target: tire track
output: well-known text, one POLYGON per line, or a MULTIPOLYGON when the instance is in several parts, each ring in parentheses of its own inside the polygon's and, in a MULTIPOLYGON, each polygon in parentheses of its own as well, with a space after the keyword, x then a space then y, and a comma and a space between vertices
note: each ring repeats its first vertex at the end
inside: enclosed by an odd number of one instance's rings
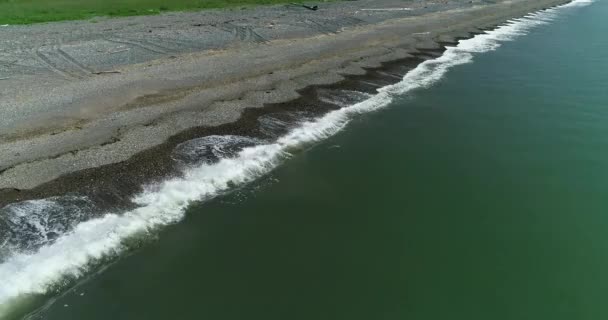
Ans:
POLYGON ((257 43, 265 43, 269 41, 256 32, 254 30, 251 26, 240 26, 229 23, 225 23, 225 28, 221 28, 224 30, 233 33, 235 37, 239 40, 244 41, 251 41, 257 43))
POLYGON ((339 19, 336 21, 341 21, 343 22, 345 26, 351 26, 364 24, 365 22, 364 20, 354 17, 344 17, 346 18, 339 19))
POLYGON ((192 49, 202 49, 201 44, 191 40, 180 40, 168 37, 166 38, 158 37, 157 40, 162 42, 163 41, 174 44, 181 49, 183 48, 192 49))
POLYGON ((325 34, 334 34, 338 31, 334 28, 329 27, 324 23, 309 19, 307 19, 303 21, 303 22, 312 29, 325 34))
POLYGON ((154 48, 138 42, 126 39, 106 38, 107 41, 120 44, 133 46, 136 47, 155 53, 160 54, 166 54, 169 53, 163 50, 154 48))
POLYGON ((73 65, 82 72, 89 77, 93 72, 94 71, 90 69, 78 61, 66 52, 59 47, 55 50, 64 60, 73 65))
POLYGON ((269 41, 255 31, 254 30, 252 27, 248 27, 249 33, 251 38, 254 42, 261 43, 265 43, 269 41))
POLYGON ((142 44, 153 48, 155 47, 159 49, 160 51, 164 51, 166 53, 174 52, 177 50, 170 48, 166 47, 157 43, 143 39, 136 39, 128 38, 127 40, 142 44))
POLYGON ((40 48, 38 48, 34 50, 35 56, 42 64, 46 66, 46 68, 61 76, 66 79, 69 79, 78 78, 73 75, 70 74, 63 70, 58 66, 47 56, 40 51, 40 48))
POLYGON ((340 18, 333 20, 327 20, 319 21, 311 19, 307 19, 302 21, 307 25, 313 29, 320 32, 327 34, 334 34, 340 32, 342 28, 364 24, 365 22, 364 20, 353 17, 346 17, 344 18, 340 18))

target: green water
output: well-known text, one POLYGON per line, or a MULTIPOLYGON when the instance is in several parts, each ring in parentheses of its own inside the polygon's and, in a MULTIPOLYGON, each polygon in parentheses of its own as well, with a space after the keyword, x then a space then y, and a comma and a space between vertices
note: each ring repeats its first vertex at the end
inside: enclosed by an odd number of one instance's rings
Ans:
POLYGON ((437 85, 397 99, 389 108, 359 117, 338 135, 293 158, 269 176, 237 192, 191 208, 184 221, 163 231, 155 242, 113 264, 55 300, 39 317, 45 319, 152 319, 275 320, 483 319, 607 319, 608 311, 608 143, 608 2, 600 0, 589 6, 561 13, 558 19, 492 52, 476 55, 473 63, 455 67, 437 85))

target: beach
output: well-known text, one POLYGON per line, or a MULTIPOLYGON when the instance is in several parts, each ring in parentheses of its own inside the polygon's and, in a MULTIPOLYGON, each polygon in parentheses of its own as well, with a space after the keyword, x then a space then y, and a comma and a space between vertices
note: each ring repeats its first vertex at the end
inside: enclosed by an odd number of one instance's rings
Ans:
MULTIPOLYGON (((358 211, 363 220, 351 225, 364 231, 376 212, 381 217, 424 213, 430 203, 439 205, 429 213, 449 212, 440 199, 449 199, 457 212, 486 213, 476 202, 487 184, 489 213, 509 211, 509 193, 520 201, 535 188, 524 181, 520 190, 507 174, 532 177, 530 182, 546 188, 566 181, 561 169, 539 176, 531 174, 538 163, 518 164, 532 153, 520 149, 522 141, 534 142, 538 134, 520 139, 520 135, 491 136, 508 123, 514 128, 542 117, 512 121, 526 114, 525 107, 545 107, 551 89, 567 86, 555 80, 573 72, 551 59, 540 65, 548 78, 535 82, 516 72, 534 71, 530 64, 541 49, 527 42, 535 51, 517 50, 506 56, 517 58, 503 67, 504 55, 489 63, 482 57, 528 34, 539 43, 535 30, 559 23, 591 2, 579 0, 569 4, 557 1, 509 1, 493 3, 411 3, 411 9, 396 1, 367 1, 324 3, 318 11, 282 6, 243 10, 169 14, 157 16, 7 27, 13 40, 28 32, 49 32, 38 40, 29 35, 34 52, 20 45, 2 51, 8 56, 30 51, 3 76, 1 127, 0 258, 0 317, 40 319, 48 309, 65 319, 58 300, 84 296, 75 288, 102 281, 87 290, 105 295, 104 274, 125 264, 152 261, 141 256, 161 245, 181 243, 181 228, 212 229, 184 221, 192 211, 206 219, 204 210, 228 211, 236 224, 245 221, 249 200, 270 187, 278 204, 287 204, 301 192, 303 202, 296 212, 311 210, 332 214, 322 206, 336 209, 336 217, 358 211), (333 137, 367 121, 364 115, 396 105, 406 108, 411 104, 423 103, 426 110, 394 114, 375 124, 377 133, 344 141, 333 137), (180 41, 199 28, 209 28, 207 50, 179 47, 169 21, 182 23, 180 41), (334 178, 320 162, 306 169, 307 157, 320 151, 343 154, 323 161, 337 173, 334 178), (479 55, 482 67, 467 78, 451 70, 472 65, 479 55), (103 51, 101 55, 86 61, 74 48, 103 51), (52 34, 65 38, 66 30, 80 30, 66 43, 53 44, 52 34), (340 206, 351 202, 337 190, 350 190, 361 209, 340 206), (324 28, 297 28, 289 21, 317 21, 324 28), (450 100, 468 113, 447 114, 441 109, 451 106, 450 100), (434 117, 434 124, 417 139, 419 125, 434 117), (134 33, 152 34, 166 22, 162 36, 135 38, 134 33), (86 32, 120 25, 124 29, 95 35, 86 32), (395 171, 381 163, 383 152, 398 165, 395 171), (273 174, 295 165, 297 175, 273 174), (432 189, 446 190, 443 197, 428 198, 432 189), (479 184, 467 184, 467 179, 477 179, 473 167, 481 171, 479 184), (500 208, 491 205, 498 195, 505 196, 500 208), (495 116, 479 111, 497 107, 495 116), (514 106, 524 108, 513 114, 507 112, 514 106), (293 190, 281 195, 286 182, 293 190), (376 209, 385 199, 390 208, 376 209), (406 129, 406 136, 388 133, 406 129), (411 181, 403 191, 399 187, 404 180, 411 181), (255 21, 258 27, 247 27, 246 21, 255 21), (36 68, 31 57, 47 69, 36 68), (506 171, 494 179, 490 172, 506 171), (509 88, 530 90, 525 95, 509 88), (339 166, 354 174, 348 178, 339 166), (391 155, 392 149, 409 151, 391 155), (513 184, 511 194, 502 187, 513 184), (321 197, 321 203, 304 201, 321 197), (471 166, 463 165, 470 155, 471 166), (162 242, 167 235, 173 242, 162 242)), ((570 99, 554 97, 564 110, 588 98, 572 93, 570 99)), ((252 199, 256 213, 278 214, 290 210, 256 204, 252 199)), ((551 132, 561 133, 561 121, 548 129, 543 146, 552 151, 551 132)), ((317 251, 303 234, 298 239, 304 251, 317 251)), ((572 153, 575 163, 587 163, 586 154, 572 153)), ((588 105, 594 109, 602 95, 594 93, 588 105)), ((109 273, 110 277, 131 277, 129 272, 109 273)), ((265 237, 256 233, 251 239, 253 244, 265 237)), ((126 305, 119 317, 134 312, 126 305)), ((575 146, 564 143, 566 156, 575 146)), ((183 275, 203 281, 194 272, 183 275)), ((73 301, 62 304, 68 313, 73 301)), ((352 234, 345 234, 344 240, 357 238, 352 234)), ((104 304, 80 310, 88 312, 104 304)))
MULTIPOLYGON (((336 83, 351 75, 363 75, 366 69, 381 67, 382 63, 410 58, 421 49, 440 49, 440 42, 449 43, 529 12, 558 4, 564 1, 534 1, 500 2, 495 4, 473 3, 442 4, 417 2, 403 10, 402 2, 382 1, 325 3, 319 11, 282 6, 234 12, 230 11, 167 14, 160 16, 102 20, 98 22, 68 22, 29 26, 10 26, 3 29, 8 46, 3 46, 2 60, 12 63, 3 74, 0 115, 0 204, 50 195, 47 190, 82 190, 91 181, 112 174, 120 178, 128 174, 117 167, 96 175, 93 169, 132 161, 145 151, 171 142, 173 146, 180 141, 170 138, 188 130, 216 127, 238 121, 245 110, 261 108, 265 105, 291 101, 300 97, 299 91, 311 86, 336 83), (74 183, 81 176, 88 181, 74 183)), ((168 169, 156 167, 147 170, 139 180, 130 183, 139 185, 168 169)))

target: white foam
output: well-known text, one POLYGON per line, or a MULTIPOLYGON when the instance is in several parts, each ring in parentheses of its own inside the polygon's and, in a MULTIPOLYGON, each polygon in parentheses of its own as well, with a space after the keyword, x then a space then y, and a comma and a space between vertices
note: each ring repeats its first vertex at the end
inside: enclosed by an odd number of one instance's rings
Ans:
POLYGON ((94 205, 84 197, 70 196, 64 196, 45 199, 25 201, 9 205, 0 210, 0 225, 3 231, 0 235, 0 263, 4 260, 3 257, 11 252, 32 252, 44 245, 52 243, 55 238, 69 231, 78 223, 84 221, 94 205))
POLYGON ((591 4, 596 0, 577 0, 570 2, 558 8, 578 7, 580 7, 587 6, 591 4))
MULTIPOLYGON (((187 206, 194 201, 206 200, 228 190, 234 186, 252 181, 274 169, 296 151, 329 137, 343 129, 354 116, 387 106, 395 97, 416 89, 425 88, 437 82, 451 67, 471 62, 474 54, 495 50, 503 42, 524 34, 531 29, 554 18, 558 9, 549 9, 530 15, 469 39, 460 41, 456 47, 449 47, 442 56, 422 63, 405 75, 401 82, 379 89, 377 94, 362 102, 331 112, 316 120, 305 122, 275 142, 246 148, 239 152, 236 157, 221 160, 216 163, 203 165, 187 171, 182 178, 177 178, 149 188, 134 199, 139 208, 121 215, 109 213, 99 218, 80 223, 71 231, 59 237, 51 244, 42 247, 34 253, 15 253, 0 265, 0 314, 21 296, 44 293, 67 277, 72 278, 81 276, 97 260, 121 253, 125 247, 125 240, 141 234, 153 232, 159 228, 180 221, 187 206)), ((588 0, 578 0, 561 8, 589 4, 588 0)))
POLYGON ((172 159, 186 165, 190 165, 194 164, 199 165, 204 164, 210 164, 220 159, 232 157, 245 147, 263 143, 264 140, 248 137, 232 135, 212 135, 180 143, 173 151, 172 159))

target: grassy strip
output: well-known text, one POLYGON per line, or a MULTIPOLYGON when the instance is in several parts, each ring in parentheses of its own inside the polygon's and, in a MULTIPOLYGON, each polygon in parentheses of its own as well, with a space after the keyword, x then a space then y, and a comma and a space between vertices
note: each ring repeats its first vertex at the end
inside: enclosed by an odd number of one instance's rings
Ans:
POLYGON ((102 16, 128 16, 157 14, 167 11, 191 11, 214 8, 235 8, 256 5, 267 5, 294 2, 301 2, 301 0, 173 0, 169 1, 165 0, 0 0, 0 24, 27 24, 52 21, 75 20, 87 19, 102 16))

